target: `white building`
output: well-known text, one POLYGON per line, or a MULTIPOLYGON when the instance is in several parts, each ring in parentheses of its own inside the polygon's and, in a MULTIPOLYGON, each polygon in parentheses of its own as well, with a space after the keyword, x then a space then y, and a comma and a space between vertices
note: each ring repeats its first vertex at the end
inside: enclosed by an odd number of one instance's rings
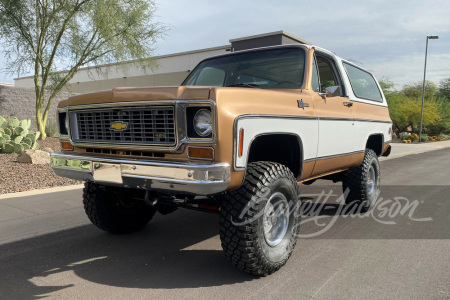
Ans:
MULTIPOLYGON (((67 90, 72 93, 83 93, 111 89, 117 87, 133 86, 137 87, 152 86, 176 86, 180 85, 194 67, 202 60, 209 57, 226 53, 226 51, 235 51, 252 48, 274 45, 299 43, 304 44, 310 44, 310 43, 283 31, 275 32, 229 40, 230 44, 222 46, 154 57, 157 61, 158 65, 158 69, 144 71, 143 69, 132 66, 128 68, 118 67, 118 64, 114 64, 101 66, 101 73, 97 72, 94 68, 81 68, 67 86, 67 90)), ((33 76, 28 76, 14 79, 16 87, 30 88, 34 88, 33 76)))

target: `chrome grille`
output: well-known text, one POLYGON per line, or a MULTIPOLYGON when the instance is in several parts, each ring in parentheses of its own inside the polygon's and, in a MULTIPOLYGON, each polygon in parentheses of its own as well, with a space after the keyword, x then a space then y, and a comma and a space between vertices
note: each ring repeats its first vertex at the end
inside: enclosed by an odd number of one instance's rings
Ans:
POLYGON ((70 119, 75 121, 75 124, 71 124, 72 130, 72 139, 76 142, 90 142, 130 144, 146 144, 170 146, 176 144, 174 117, 174 106, 160 106, 148 107, 142 107, 122 108, 114 109, 110 108, 106 109, 96 109, 70 112, 74 116, 70 119))

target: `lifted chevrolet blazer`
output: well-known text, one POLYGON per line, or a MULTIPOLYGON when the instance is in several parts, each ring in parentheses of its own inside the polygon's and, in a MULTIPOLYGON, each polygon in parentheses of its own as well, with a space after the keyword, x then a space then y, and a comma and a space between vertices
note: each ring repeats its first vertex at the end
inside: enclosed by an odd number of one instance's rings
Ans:
POLYGON ((369 72, 318 47, 298 44, 268 47, 235 52, 206 59, 200 62, 179 87, 122 88, 75 96, 59 103, 58 112, 62 152, 51 154, 53 172, 61 176, 85 181, 83 200, 86 214, 95 226, 112 233, 127 233, 144 227, 157 211, 165 215, 180 207, 219 212, 220 216, 220 239, 226 256, 239 269, 260 276, 271 274, 283 266, 293 251, 300 228, 300 201, 298 183, 310 183, 319 178, 342 181, 347 203, 356 203, 361 210, 369 210, 376 201, 380 184, 379 155, 389 155, 392 125, 385 99, 378 83, 369 72))

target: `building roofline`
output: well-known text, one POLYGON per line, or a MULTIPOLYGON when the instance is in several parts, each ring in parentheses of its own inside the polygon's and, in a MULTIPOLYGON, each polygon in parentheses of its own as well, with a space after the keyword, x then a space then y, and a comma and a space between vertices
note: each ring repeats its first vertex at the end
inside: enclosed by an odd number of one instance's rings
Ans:
POLYGON ((296 36, 285 31, 281 30, 282 31, 278 31, 267 33, 250 36, 233 39, 229 40, 230 43, 252 39, 259 38, 276 35, 283 35, 301 43, 304 44, 312 45, 313 44, 309 42, 296 36))
MULTIPOLYGON (((158 59, 167 58, 168 58, 177 56, 195 54, 205 52, 218 50, 231 48, 231 45, 221 45, 223 46, 218 46, 214 47, 188 51, 181 52, 169 54, 154 56, 150 58, 158 59)), ((122 64, 130 64, 135 62, 138 60, 128 60, 128 61, 112 63, 104 64, 95 66, 83 67, 78 70, 79 71, 92 69, 104 67, 108 67, 117 65, 122 64)), ((20 77, 16 78, 13 78, 13 80, 16 80, 32 78, 35 76, 31 75, 29 76, 20 77)), ((57 73, 61 73, 68 72, 68 70, 62 70, 57 73)))

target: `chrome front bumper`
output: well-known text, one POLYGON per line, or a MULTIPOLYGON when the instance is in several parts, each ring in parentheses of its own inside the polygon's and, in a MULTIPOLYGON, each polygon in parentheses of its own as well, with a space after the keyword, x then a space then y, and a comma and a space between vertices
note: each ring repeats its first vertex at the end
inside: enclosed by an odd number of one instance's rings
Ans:
POLYGON ((86 180, 96 182, 107 185, 116 185, 125 187, 157 190, 180 193, 188 193, 198 195, 209 195, 218 193, 226 190, 230 181, 230 165, 225 163, 213 164, 200 164, 145 161, 116 159, 75 155, 69 155, 61 153, 51 153, 51 165, 53 170, 57 175, 77 180, 86 180))

